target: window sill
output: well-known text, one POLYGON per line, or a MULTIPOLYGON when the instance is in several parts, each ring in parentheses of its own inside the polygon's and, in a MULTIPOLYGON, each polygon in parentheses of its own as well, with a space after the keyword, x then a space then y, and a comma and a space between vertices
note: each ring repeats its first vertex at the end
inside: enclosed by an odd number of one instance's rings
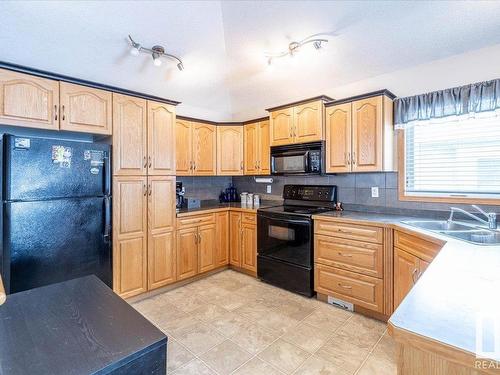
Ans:
POLYGON ((404 192, 399 191, 399 200, 404 201, 436 203, 452 203, 475 204, 496 205, 500 205, 500 197, 494 197, 496 196, 489 197, 468 195, 460 196, 443 195, 435 194, 411 194, 404 192))

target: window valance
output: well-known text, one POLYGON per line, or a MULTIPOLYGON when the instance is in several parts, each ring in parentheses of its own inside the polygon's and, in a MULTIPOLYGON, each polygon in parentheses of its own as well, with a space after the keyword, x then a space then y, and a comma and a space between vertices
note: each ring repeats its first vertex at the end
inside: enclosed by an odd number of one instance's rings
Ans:
POLYGON ((441 119, 453 116, 455 117, 470 116, 481 113, 485 114, 490 113, 496 113, 500 112, 500 79, 496 79, 489 81, 481 82, 448 89, 402 98, 397 98, 394 103, 394 119, 396 128, 403 129, 407 126, 419 121, 441 119))

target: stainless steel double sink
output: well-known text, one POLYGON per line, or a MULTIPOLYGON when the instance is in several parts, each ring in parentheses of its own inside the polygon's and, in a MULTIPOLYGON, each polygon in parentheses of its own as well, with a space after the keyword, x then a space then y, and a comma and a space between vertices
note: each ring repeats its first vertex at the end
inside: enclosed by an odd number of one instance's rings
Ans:
POLYGON ((442 220, 412 220, 408 221, 402 221, 402 223, 419 228, 439 233, 460 240, 479 245, 500 245, 500 232, 497 230, 491 230, 477 225, 461 222, 442 220))

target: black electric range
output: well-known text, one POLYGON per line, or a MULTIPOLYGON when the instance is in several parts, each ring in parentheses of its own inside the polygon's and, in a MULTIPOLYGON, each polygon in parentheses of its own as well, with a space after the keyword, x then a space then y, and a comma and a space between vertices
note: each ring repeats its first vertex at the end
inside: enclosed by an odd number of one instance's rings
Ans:
POLYGON ((257 239, 257 276, 263 281, 303 295, 314 296, 314 279, 313 268, 314 250, 313 227, 312 215, 334 210, 337 199, 337 187, 333 185, 285 185, 283 193, 284 205, 260 209, 257 213, 257 228, 258 232, 257 239))

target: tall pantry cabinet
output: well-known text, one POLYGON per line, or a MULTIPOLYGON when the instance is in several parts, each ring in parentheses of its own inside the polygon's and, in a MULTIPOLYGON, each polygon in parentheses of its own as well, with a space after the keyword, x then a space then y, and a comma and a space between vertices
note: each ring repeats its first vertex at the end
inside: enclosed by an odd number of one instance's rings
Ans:
POLYGON ((176 280, 175 251, 175 108, 171 105, 119 94, 113 94, 113 231, 113 287, 116 293, 125 298, 133 296, 168 284, 176 280))

